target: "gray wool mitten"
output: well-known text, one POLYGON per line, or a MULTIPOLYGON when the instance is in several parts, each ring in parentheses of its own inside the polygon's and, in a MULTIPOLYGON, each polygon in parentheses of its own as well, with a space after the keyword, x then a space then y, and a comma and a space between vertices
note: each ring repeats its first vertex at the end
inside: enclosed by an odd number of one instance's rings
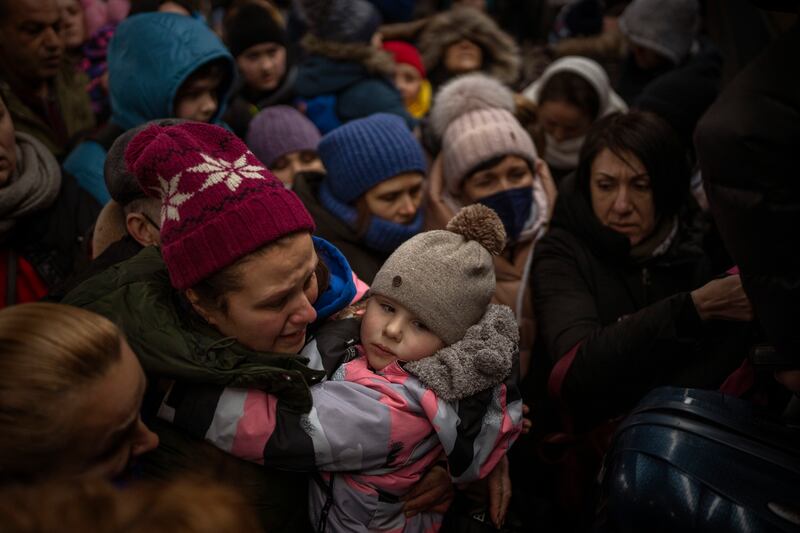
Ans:
POLYGON ((432 356, 417 361, 405 363, 404 368, 410 373, 418 377, 425 387, 430 389, 446 402, 462 399, 503 382, 511 371, 514 359, 518 356, 519 330, 514 314, 510 308, 504 305, 490 304, 479 322, 469 327, 463 339, 440 350, 432 356))

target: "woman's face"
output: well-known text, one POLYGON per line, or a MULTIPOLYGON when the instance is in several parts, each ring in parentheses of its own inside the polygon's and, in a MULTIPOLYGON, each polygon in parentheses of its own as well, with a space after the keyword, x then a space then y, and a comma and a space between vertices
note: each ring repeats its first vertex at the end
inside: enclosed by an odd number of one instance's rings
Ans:
POLYGON ((61 17, 61 36, 65 46, 68 49, 76 49, 82 45, 86 37, 85 33, 84 16, 82 7, 78 0, 58 0, 61 17))
POLYGON ((270 165, 270 169, 273 173, 286 187, 292 188, 295 176, 300 172, 311 171, 324 172, 324 167, 317 153, 312 150, 303 150, 285 154, 277 159, 270 165))
POLYGON ((587 133, 592 123, 591 118, 577 107, 567 102, 560 100, 548 100, 539 105, 539 115, 544 131, 555 139, 558 143, 583 136, 587 133))
POLYGON ((447 47, 444 56, 444 66, 447 71, 453 74, 458 74, 471 72, 480 70, 483 62, 483 54, 480 47, 467 39, 462 39, 447 47))
POLYGON ((496 165, 488 169, 479 171, 472 174, 466 179, 462 187, 462 200, 465 205, 473 204, 484 198, 503 191, 532 186, 534 181, 534 175, 527 161, 518 156, 508 155, 496 165))
POLYGON ((656 218, 653 192, 649 176, 644 166, 636 156, 630 153, 623 154, 623 160, 608 149, 603 149, 595 158, 592 164, 590 179, 590 192, 593 211, 602 224, 628 237, 632 246, 639 244, 653 232, 656 218))
POLYGON ((113 364, 106 374, 80 393, 76 411, 75 430, 78 435, 76 444, 69 449, 77 455, 70 461, 63 475, 112 479, 125 472, 133 459, 157 447, 159 438, 143 424, 140 414, 146 383, 145 376, 136 356, 124 339, 121 345, 121 359, 113 364))
POLYGON ((2 99, 0 99, 0 187, 6 185, 15 172, 17 163, 15 144, 15 131, 11 116, 2 99))
POLYGON ((316 319, 316 312, 312 305, 318 297, 318 288, 315 272, 318 260, 310 234, 298 233, 276 242, 263 252, 254 254, 249 260, 239 265, 240 290, 226 294, 227 310, 203 308, 191 289, 186 293, 196 310, 225 336, 236 338, 240 343, 254 351, 284 354, 297 354, 305 344, 306 327, 316 319))
POLYGON ((399 62, 396 66, 394 78, 395 84, 402 97, 405 104, 409 105, 415 102, 418 96, 423 80, 419 72, 411 65, 399 62))
POLYGON ((413 221, 421 204, 423 193, 422 189, 423 175, 417 172, 408 172, 396 176, 377 185, 368 191, 364 195, 368 211, 373 215, 398 224, 408 224, 413 221))

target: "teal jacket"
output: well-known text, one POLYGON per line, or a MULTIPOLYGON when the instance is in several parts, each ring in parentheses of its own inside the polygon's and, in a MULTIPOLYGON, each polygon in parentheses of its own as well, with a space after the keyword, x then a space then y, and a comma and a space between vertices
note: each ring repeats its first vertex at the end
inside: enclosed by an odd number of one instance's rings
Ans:
MULTIPOLYGON (((173 117, 175 96, 185 80, 200 67, 212 61, 220 60, 223 65, 224 73, 219 89, 219 106, 211 122, 219 123, 224 113, 235 75, 235 62, 222 42, 204 22, 177 14, 156 12, 136 15, 121 22, 108 47, 109 88, 112 111, 110 122, 123 132, 152 120, 173 117)), ((81 186, 89 192, 103 205, 110 200, 103 175, 103 168, 108 147, 94 140, 88 140, 78 145, 68 156, 64 163, 64 169, 75 177, 81 186)))

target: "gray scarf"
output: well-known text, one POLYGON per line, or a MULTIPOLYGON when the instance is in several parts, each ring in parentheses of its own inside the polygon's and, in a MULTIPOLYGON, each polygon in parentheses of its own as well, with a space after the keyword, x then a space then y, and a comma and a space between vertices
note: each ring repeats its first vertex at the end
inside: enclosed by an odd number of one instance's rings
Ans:
POLYGON ((504 305, 490 304, 480 321, 468 329, 463 339, 438 351, 433 356, 406 363, 403 367, 410 373, 416 375, 425 386, 435 392, 437 396, 446 401, 463 399, 483 390, 502 383, 512 370, 513 361, 519 350, 519 328, 512 310, 504 305))
POLYGON ((0 239, 6 237, 16 224, 17 220, 46 208, 53 204, 59 194, 61 183, 61 171, 55 158, 45 146, 28 134, 18 132, 15 134, 16 144, 17 168, 6 185, 0 188, 0 239))

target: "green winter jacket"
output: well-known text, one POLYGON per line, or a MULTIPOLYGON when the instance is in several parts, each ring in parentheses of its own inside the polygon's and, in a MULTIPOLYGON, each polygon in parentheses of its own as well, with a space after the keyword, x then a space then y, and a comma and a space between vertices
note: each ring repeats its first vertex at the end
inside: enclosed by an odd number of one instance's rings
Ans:
POLYGON ((67 139, 60 139, 54 130, 42 117, 27 106, 13 91, 8 84, 0 84, 0 93, 11 115, 16 131, 28 133, 44 144, 50 152, 54 154, 60 162, 66 154, 69 144, 82 134, 89 133, 95 126, 95 119, 86 87, 89 81, 85 74, 76 70, 75 66, 65 63, 55 78, 52 86, 66 131, 67 139))
MULTIPOLYGON (((146 247, 139 254, 85 281, 69 293, 62 302, 99 313, 119 325, 148 375, 153 390, 172 379, 215 385, 262 389, 278 397, 283 405, 298 413, 310 411, 312 401, 308 386, 321 380, 325 373, 309 369, 305 358, 254 352, 244 347, 234 339, 225 337, 194 314, 171 286, 166 267, 157 247, 146 247)), ((307 478, 303 475, 272 470, 234 458, 158 420, 151 421, 147 420, 162 439, 158 449, 143 456, 143 472, 146 477, 166 479, 185 471, 204 474, 239 487, 257 510, 267 531, 303 531, 307 530, 307 478)), ((158 398, 154 403, 156 410, 161 402, 158 398)))

